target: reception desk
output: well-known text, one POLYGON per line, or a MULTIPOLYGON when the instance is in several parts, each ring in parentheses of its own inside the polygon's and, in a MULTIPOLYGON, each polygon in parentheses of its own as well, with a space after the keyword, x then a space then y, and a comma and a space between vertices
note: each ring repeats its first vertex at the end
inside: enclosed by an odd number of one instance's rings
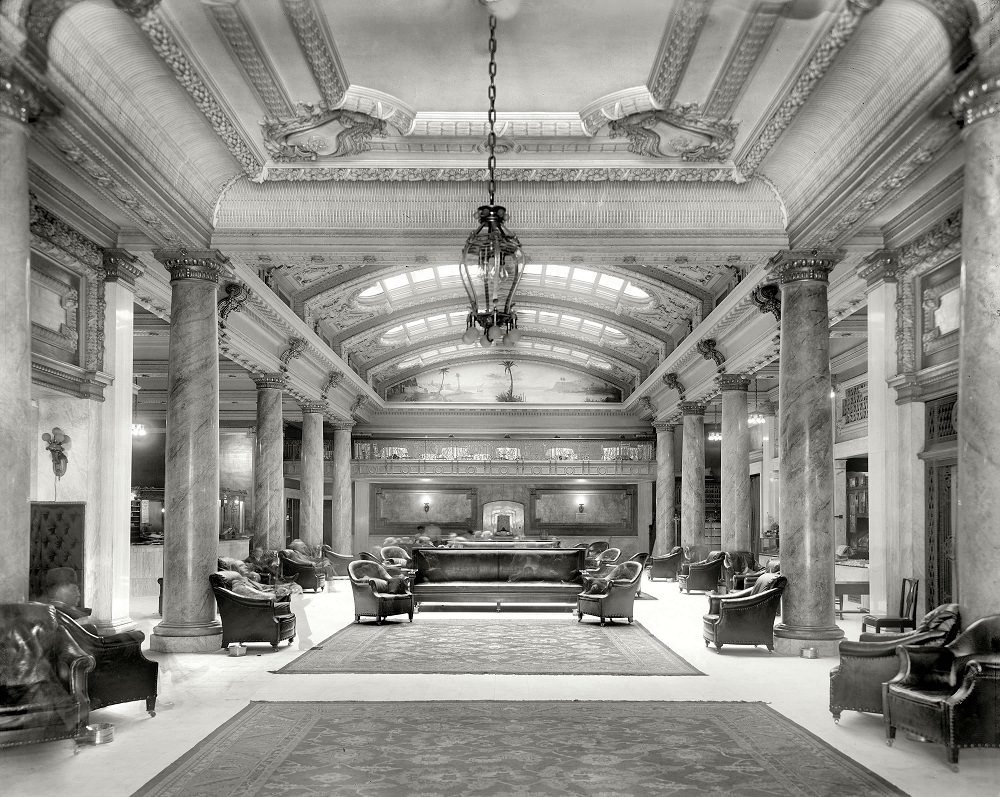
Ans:
MULTIPOLYGON (((159 586, 156 580, 163 576, 163 545, 137 545, 133 544, 131 550, 130 594, 133 597, 159 596, 159 586)), ((250 552, 250 538, 230 540, 218 540, 218 556, 240 559, 246 559, 250 552)))

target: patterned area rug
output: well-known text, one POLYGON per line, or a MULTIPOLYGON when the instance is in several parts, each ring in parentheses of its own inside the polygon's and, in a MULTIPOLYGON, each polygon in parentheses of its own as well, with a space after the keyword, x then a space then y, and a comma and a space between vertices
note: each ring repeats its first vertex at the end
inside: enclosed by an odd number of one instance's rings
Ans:
POLYGON ((275 672, 289 674, 352 673, 544 674, 627 675, 704 675, 639 625, 620 621, 603 627, 586 619, 581 624, 572 619, 527 619, 507 620, 462 618, 376 624, 370 623, 349 625, 275 672))
POLYGON ((905 794, 884 780, 762 703, 576 701, 420 702, 253 702, 135 793, 139 797, 250 797, 279 794, 390 797, 405 795, 461 796, 528 795, 535 797, 738 794, 742 797, 867 797, 905 794))

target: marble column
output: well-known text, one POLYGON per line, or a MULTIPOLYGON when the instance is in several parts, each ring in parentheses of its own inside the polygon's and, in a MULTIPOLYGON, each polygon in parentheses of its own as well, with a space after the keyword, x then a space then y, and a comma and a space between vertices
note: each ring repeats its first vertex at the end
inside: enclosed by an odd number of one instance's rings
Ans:
POLYGON ((309 546, 320 546, 323 542, 324 461, 323 456, 323 415, 327 408, 326 402, 309 402, 301 405, 303 422, 302 427, 300 527, 300 536, 309 546))
POLYGON ((29 269, 30 234, 29 230, 28 125, 38 114, 27 87, 5 72, 0 70, 0 241, 0 332, 0 432, 0 496, 0 551, 0 602, 24 602, 28 597, 30 521, 30 467, 36 429, 31 420, 31 339, 29 315, 30 276, 29 269))
POLYGON ((153 650, 172 652, 203 652, 218 649, 221 641, 221 626, 216 618, 216 607, 208 576, 217 569, 219 522, 219 361, 217 307, 217 281, 226 259, 217 250, 159 250, 153 253, 171 274, 171 293, 166 438, 163 619, 154 629, 149 643, 153 650))
POLYGON ((746 376, 739 374, 724 374, 719 377, 722 401, 721 490, 721 548, 726 551, 751 551, 751 524, 752 516, 749 467, 750 463, 750 433, 748 421, 747 393, 750 382, 746 376))
POLYGON ((835 546, 847 545, 847 489, 846 460, 835 460, 834 467, 834 528, 835 546))
POLYGON ((681 502, 681 545, 686 549, 691 560, 700 560, 706 555, 709 549, 705 531, 705 446, 704 423, 705 404, 695 401, 685 401, 680 404, 683 416, 681 502))
MULTIPOLYGON (((962 606, 963 626, 998 611, 996 576, 1000 566, 1000 435, 1000 413, 997 408, 1000 397, 1000 324, 998 318, 1000 295, 1000 226, 996 221, 1000 213, 1000 60, 994 52, 987 61, 981 52, 981 67, 987 76, 958 98, 957 104, 965 113, 965 126, 963 132, 965 159, 963 189, 961 299, 958 409, 958 444, 957 527, 955 537, 958 601, 962 606)), ((999 26, 996 17, 989 21, 995 33, 999 26)))
POLYGON ((678 542, 675 538, 674 512, 675 508, 675 463, 674 440, 675 424, 661 423, 653 423, 656 430, 656 461, 657 465, 655 495, 655 514, 656 532, 653 556, 665 556, 678 542))
POLYGON ((256 437, 254 463, 254 535, 253 546, 273 550, 285 549, 286 543, 284 485, 284 459, 282 396, 286 380, 282 372, 254 374, 253 380, 257 388, 256 425, 256 437))
POLYGON ((103 264, 105 286, 104 337, 105 342, 104 367, 115 379, 104 391, 104 401, 99 404, 100 433, 94 459, 100 469, 100 478, 95 481, 93 495, 97 525, 93 540, 87 540, 88 547, 93 544, 86 570, 87 604, 93 608, 92 618, 101 633, 109 634, 133 628, 135 624, 130 615, 131 528, 130 510, 131 494, 133 375, 133 316, 135 281, 142 271, 136 257, 123 250, 113 249, 104 251, 103 264))
POLYGON ((332 515, 332 538, 331 547, 338 553, 354 553, 352 480, 351 475, 352 447, 351 431, 354 423, 336 423, 334 427, 333 456, 332 515))
POLYGON ((770 262, 780 275, 782 303, 779 387, 780 481, 780 553, 782 573, 789 579, 783 596, 781 621, 775 628, 775 648, 779 653, 798 656, 803 647, 815 648, 820 656, 836 655, 843 632, 837 625, 834 616, 835 588, 833 502, 833 425, 829 355, 828 276, 843 253, 809 251, 782 251, 770 262))

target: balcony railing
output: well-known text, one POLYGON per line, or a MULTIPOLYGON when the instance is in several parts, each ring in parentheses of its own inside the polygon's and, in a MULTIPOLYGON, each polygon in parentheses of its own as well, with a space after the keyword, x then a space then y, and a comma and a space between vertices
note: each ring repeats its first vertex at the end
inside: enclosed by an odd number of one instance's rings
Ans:
POLYGON ((569 440, 557 438, 524 440, 468 439, 449 439, 411 439, 354 441, 353 459, 358 461, 404 460, 460 462, 586 462, 655 462, 655 445, 651 442, 625 442, 604 440, 569 440))
MULTIPOLYGON (((301 461, 302 442, 298 440, 284 441, 284 461, 301 461)), ((333 445, 332 441, 324 441, 323 448, 323 457, 324 461, 333 461, 333 445)))

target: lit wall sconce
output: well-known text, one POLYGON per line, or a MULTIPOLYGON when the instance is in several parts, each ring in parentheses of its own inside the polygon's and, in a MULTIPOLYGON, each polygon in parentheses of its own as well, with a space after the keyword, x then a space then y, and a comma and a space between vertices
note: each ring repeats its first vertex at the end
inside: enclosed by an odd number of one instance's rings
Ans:
POLYGON ((423 509, 425 513, 429 513, 430 506, 430 502, 424 502, 423 507, 423 509))
POLYGON ((585 506, 582 502, 578 504, 578 513, 582 515, 585 511, 585 506))

